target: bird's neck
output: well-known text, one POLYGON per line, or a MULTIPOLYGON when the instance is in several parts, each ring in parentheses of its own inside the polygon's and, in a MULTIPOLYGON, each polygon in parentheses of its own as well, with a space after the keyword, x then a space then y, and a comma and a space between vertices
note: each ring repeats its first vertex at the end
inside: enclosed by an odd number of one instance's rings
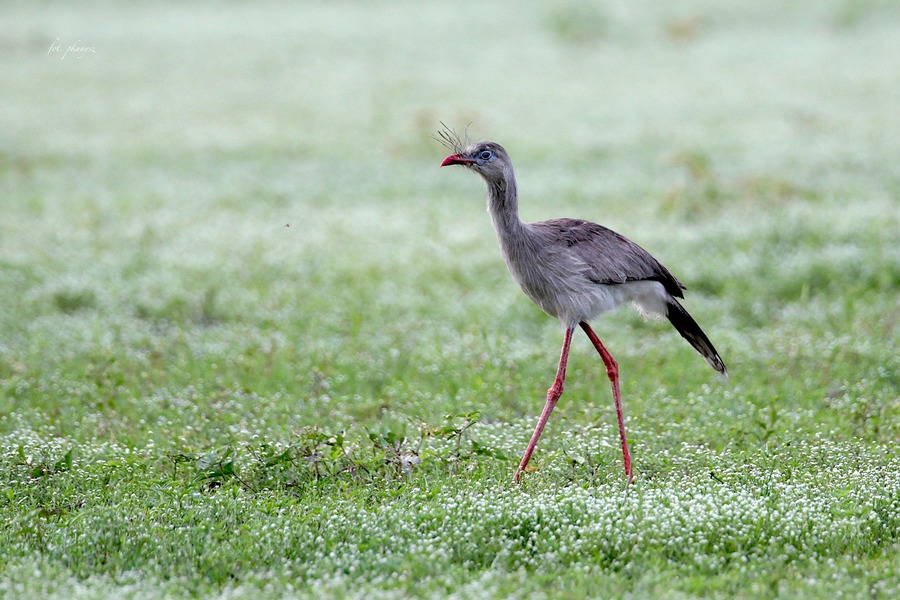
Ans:
POLYGON ((510 235, 520 231, 523 225, 519 217, 518 208, 517 189, 514 175, 510 170, 502 180, 487 182, 488 196, 488 209, 495 228, 501 240, 510 235))

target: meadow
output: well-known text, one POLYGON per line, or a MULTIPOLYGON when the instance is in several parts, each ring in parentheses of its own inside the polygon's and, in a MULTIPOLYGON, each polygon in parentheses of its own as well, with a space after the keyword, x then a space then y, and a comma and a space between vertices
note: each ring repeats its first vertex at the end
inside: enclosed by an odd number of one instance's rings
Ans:
POLYGON ((897 342, 900 307, 900 9, 888 0, 675 2, 421 3, 407 1, 280 3, 5 3, 0 27, 0 432, 0 598, 442 598, 888 598, 900 596, 900 380, 897 342), (610 390, 601 361, 581 334, 574 340, 565 391, 520 486, 510 481, 553 379, 563 331, 523 296, 505 270, 484 205, 484 185, 462 169, 438 169, 446 150, 432 139, 441 122, 505 145, 517 168, 524 220, 579 216, 610 226, 646 247, 688 287, 685 303, 720 351, 732 376, 724 381, 668 326, 623 309, 593 323, 618 363, 637 482, 625 482, 610 390))

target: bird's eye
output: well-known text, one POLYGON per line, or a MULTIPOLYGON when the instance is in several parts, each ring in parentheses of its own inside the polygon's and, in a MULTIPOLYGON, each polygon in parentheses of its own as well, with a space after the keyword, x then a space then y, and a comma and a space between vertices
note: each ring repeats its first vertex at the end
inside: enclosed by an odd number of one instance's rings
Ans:
POLYGON ((490 160, 493 156, 493 152, 489 150, 482 150, 478 155, 479 159, 483 160, 484 161, 490 160))

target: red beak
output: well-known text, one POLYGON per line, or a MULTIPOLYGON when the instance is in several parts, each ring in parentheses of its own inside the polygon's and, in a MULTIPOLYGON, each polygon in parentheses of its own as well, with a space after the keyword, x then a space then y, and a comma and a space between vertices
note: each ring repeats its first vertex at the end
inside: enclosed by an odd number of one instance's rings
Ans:
POLYGON ((444 159, 440 166, 456 165, 458 164, 465 165, 474 163, 475 161, 472 159, 461 156, 458 154, 454 154, 449 156, 444 159))

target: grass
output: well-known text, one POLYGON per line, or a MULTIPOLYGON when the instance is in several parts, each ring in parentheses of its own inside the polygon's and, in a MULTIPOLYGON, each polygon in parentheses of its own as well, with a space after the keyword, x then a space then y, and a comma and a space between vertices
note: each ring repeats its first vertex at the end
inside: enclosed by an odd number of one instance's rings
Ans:
POLYGON ((362 3, 244 6, 10 5, 1 28, 0 130, 0 597, 667 597, 894 597, 900 590, 900 380, 896 358, 900 256, 896 28, 900 16, 892 2, 827 2, 807 7, 775 1, 760 4, 683 2, 669 7, 554 3, 546 7, 470 4, 362 3), (438 167, 443 149, 429 138, 441 120, 502 142, 516 160, 525 219, 580 215, 616 228, 656 254, 689 288, 686 304, 719 348, 733 376, 722 382, 672 329, 622 310, 594 323, 618 361, 638 482, 625 485, 608 381, 586 340, 575 338, 567 387, 521 486, 509 483, 553 376, 562 331, 520 294, 504 270, 474 176, 438 167), (58 37, 63 50, 77 41, 96 50, 67 55, 51 50, 58 37))

